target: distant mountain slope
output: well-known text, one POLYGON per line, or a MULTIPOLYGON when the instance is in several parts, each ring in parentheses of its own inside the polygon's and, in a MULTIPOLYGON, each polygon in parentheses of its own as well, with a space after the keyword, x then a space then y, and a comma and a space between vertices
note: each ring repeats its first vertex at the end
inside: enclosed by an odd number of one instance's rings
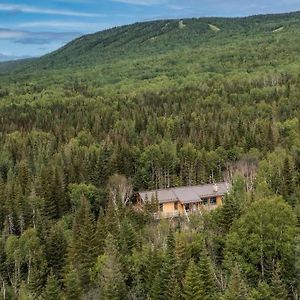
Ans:
POLYGON ((206 46, 221 46, 237 40, 248 38, 261 37, 268 37, 273 34, 299 32, 300 26, 300 12, 295 12, 286 14, 253 16, 245 18, 208 18, 154 21, 134 24, 114 28, 92 34, 86 35, 76 39, 56 51, 30 62, 26 67, 28 69, 51 69, 71 67, 83 67, 92 66, 122 59, 140 58, 163 54, 184 49, 191 49, 206 46))
POLYGON ((37 58, 27 58, 25 59, 21 59, 8 61, 0 62, 0 73, 6 73, 11 71, 22 66, 23 65, 34 61, 37 58))

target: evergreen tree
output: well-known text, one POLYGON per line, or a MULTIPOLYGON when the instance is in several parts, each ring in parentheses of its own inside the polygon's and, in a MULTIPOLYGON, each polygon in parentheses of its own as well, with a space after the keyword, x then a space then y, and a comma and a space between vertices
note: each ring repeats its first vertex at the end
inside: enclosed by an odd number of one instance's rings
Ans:
POLYGON ((269 285, 265 282, 259 282, 257 286, 257 287, 251 289, 250 293, 249 294, 249 300, 264 300, 268 299, 273 300, 272 291, 269 285))
POLYGON ((163 264, 161 270, 160 278, 161 280, 161 285, 163 288, 164 293, 162 294, 163 298, 161 299, 167 299, 168 295, 168 290, 166 287, 173 284, 171 281, 172 280, 171 276, 175 276, 176 259, 175 252, 175 239, 173 230, 170 230, 167 239, 167 246, 164 263, 163 264))
POLYGON ((45 249, 48 266, 53 272, 55 276, 59 279, 61 278, 61 274, 63 269, 65 265, 67 250, 67 242, 61 227, 57 226, 53 227, 46 241, 46 249, 45 249))
POLYGON ((237 178, 234 183, 230 193, 225 196, 224 203, 222 207, 222 211, 220 219, 221 225, 220 223, 221 229, 224 233, 228 233, 229 230, 235 220, 240 216, 243 203, 245 200, 246 196, 245 194, 244 183, 243 179, 239 178, 237 178))
POLYGON ((169 300, 179 300, 180 298, 180 286, 177 280, 176 273, 175 275, 175 270, 172 270, 172 272, 170 276, 169 281, 167 286, 163 287, 165 291, 164 294, 164 299, 169 300))
POLYGON ((80 280, 78 274, 76 270, 71 266, 71 268, 70 269, 66 275, 64 283, 65 283, 65 294, 66 300, 79 300, 81 299, 81 295, 82 293, 80 280))
POLYGON ((48 277, 47 282, 45 289, 43 293, 43 298, 46 300, 55 300, 60 299, 60 289, 58 281, 56 277, 52 274, 51 273, 48 277))
MULTIPOLYGON (((19 288, 18 296, 18 300, 31 300, 35 299, 34 295, 29 291, 28 287, 23 280, 19 288)), ((6 297, 3 296, 1 292, 2 292, 0 288, 0 299, 2 300, 6 300, 6 297)))
MULTIPOLYGON (((290 161, 289 157, 286 157, 284 161, 283 169, 282 174, 283 179, 282 182, 282 194, 285 199, 289 201, 291 200, 290 198, 294 191, 294 183, 293 172, 290 161)), ((295 203, 289 203, 293 205, 295 203)))
POLYGON ((194 261, 191 259, 189 263, 189 265, 186 271, 183 289, 183 296, 184 300, 204 300, 204 293, 202 289, 203 284, 201 280, 198 268, 194 261))
POLYGON ((95 236, 95 240, 97 247, 97 253, 98 255, 102 255, 104 252, 105 245, 105 241, 107 236, 107 228, 105 222, 105 217, 102 212, 101 214, 100 212, 99 217, 97 223, 95 236))
POLYGON ((89 204, 84 197, 81 200, 81 206, 77 212, 74 219, 73 228, 73 234, 71 250, 70 255, 71 260, 74 266, 78 272, 82 285, 87 288, 90 281, 90 271, 94 264, 96 260, 97 254, 97 244, 95 240, 95 227, 93 218, 91 214, 89 204))
POLYGON ((126 296, 126 289, 125 278, 122 272, 122 266, 120 262, 119 254, 117 250, 116 244, 112 236, 113 235, 108 235, 106 243, 105 252, 103 259, 103 264, 100 268, 99 281, 101 293, 101 299, 108 300, 123 300, 126 296))
POLYGON ((152 280, 152 285, 150 289, 150 299, 157 300, 164 299, 164 293, 163 295, 164 290, 162 284, 161 276, 160 272, 156 272, 158 273, 155 276, 153 282, 152 280))
POLYGON ((109 199, 108 204, 106 211, 105 218, 106 231, 113 235, 113 236, 117 236, 119 235, 120 227, 120 222, 117 208, 113 202, 112 199, 109 199))
POLYGON ((119 237, 119 243, 122 255, 131 255, 134 248, 136 244, 136 240, 135 231, 129 220, 125 219, 121 222, 119 237))
POLYGON ((30 290, 37 296, 42 294, 44 288, 47 282, 47 276, 48 272, 47 265, 45 258, 40 254, 40 255, 36 255, 34 258, 32 269, 31 274, 32 272, 31 279, 29 285, 30 290))
POLYGON ((31 178, 30 173, 27 162, 26 161, 22 161, 19 163, 18 170, 18 181, 21 187, 22 193, 24 195, 28 195, 30 191, 31 187, 31 178))
MULTIPOLYGON (((145 284, 146 287, 148 291, 151 291, 154 284, 155 278, 158 277, 160 283, 160 274, 162 263, 163 263, 162 258, 160 254, 160 249, 156 248, 152 249, 148 246, 143 253, 142 263, 141 270, 145 284)), ((155 289, 159 287, 158 282, 155 283, 156 286, 155 289)))
POLYGON ((60 214, 59 201, 60 200, 56 198, 56 190, 58 187, 56 186, 55 177, 53 169, 53 167, 49 166, 43 166, 41 170, 40 178, 41 192, 40 190, 41 195, 44 199, 44 215, 50 220, 55 220, 59 218, 60 214))
POLYGON ((280 265, 278 264, 277 263, 275 270, 273 271, 272 278, 271 287, 273 292, 274 298, 274 300, 287 300, 288 298, 288 294, 287 289, 285 284, 282 280, 281 275, 280 265))
POLYGON ((243 279, 242 278, 239 267, 236 265, 233 270, 232 273, 228 286, 225 293, 224 300, 243 300, 247 299, 247 287, 243 279))
POLYGON ((198 265, 199 265, 199 272, 202 284, 203 293, 204 297, 205 300, 214 300, 216 297, 216 288, 215 279, 213 273, 213 267, 211 261, 205 245, 204 243, 201 258, 198 265))
POLYGON ((176 246, 175 250, 176 260, 176 271, 177 279, 179 283, 180 287, 182 287, 182 285, 186 269, 187 269, 189 262, 189 257, 190 255, 188 250, 185 244, 181 238, 177 238, 179 239, 176 239, 176 246))

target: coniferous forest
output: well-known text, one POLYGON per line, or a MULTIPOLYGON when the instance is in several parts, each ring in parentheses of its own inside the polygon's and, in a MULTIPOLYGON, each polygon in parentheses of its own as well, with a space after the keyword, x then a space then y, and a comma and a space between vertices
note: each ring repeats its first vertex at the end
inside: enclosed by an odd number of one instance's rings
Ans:
POLYGON ((273 300, 300 299, 300 126, 300 13, 233 19, 217 18, 154 21, 115 28, 80 38, 58 50, 41 58, 0 65, 0 299, 36 299, 171 300, 273 300), (131 202, 131 194, 141 190, 224 181, 232 182, 232 187, 222 206, 213 211, 170 220, 156 220, 153 213, 158 209, 156 203, 147 203, 142 211, 135 209, 131 202))

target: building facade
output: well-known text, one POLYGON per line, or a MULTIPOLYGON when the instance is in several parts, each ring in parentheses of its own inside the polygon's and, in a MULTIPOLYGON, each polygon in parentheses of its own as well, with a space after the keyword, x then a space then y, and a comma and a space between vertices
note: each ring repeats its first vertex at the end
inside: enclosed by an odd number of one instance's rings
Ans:
POLYGON ((142 204, 148 201, 155 201, 159 204, 159 209, 157 214, 158 218, 170 218, 182 215, 188 215, 194 212, 206 210, 211 210, 222 205, 224 196, 229 192, 230 186, 227 182, 221 182, 220 183, 200 185, 196 186, 178 187, 174 188, 162 189, 139 192, 138 194, 139 202, 142 204))

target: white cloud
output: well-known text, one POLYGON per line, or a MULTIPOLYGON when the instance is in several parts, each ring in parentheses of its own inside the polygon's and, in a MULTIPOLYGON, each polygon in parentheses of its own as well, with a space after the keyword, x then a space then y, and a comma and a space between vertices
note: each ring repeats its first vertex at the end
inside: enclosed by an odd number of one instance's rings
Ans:
POLYGON ((0 27, 0 39, 16 39, 24 37, 27 34, 23 33, 25 32, 12 30, 6 29, 1 29, 0 27))
POLYGON ((161 0, 112 0, 113 2, 117 2, 121 3, 137 5, 145 6, 149 6, 156 5, 160 4, 160 5, 165 3, 165 1, 161 0))
POLYGON ((69 10, 51 9, 33 6, 22 5, 12 4, 8 4, 0 3, 0 11, 17 12, 29 13, 38 14, 59 15, 69 16, 88 17, 102 17, 106 15, 95 13, 88 13, 69 10))
POLYGON ((17 27, 22 28, 41 28, 70 29, 75 30, 73 29, 79 30, 77 29, 84 30, 82 29, 89 30, 101 30, 105 28, 110 28, 112 24, 102 23, 97 23, 77 22, 71 22, 56 20, 52 20, 54 21, 45 21, 27 22, 20 24, 16 25, 17 27))
POLYGON ((182 5, 181 1, 161 0, 112 0, 113 2, 117 2, 131 5, 148 6, 162 6, 169 10, 180 11, 184 10, 188 8, 186 5, 182 5))
POLYGON ((64 42, 69 41, 82 34, 78 32, 51 32, 47 31, 41 32, 34 32, 22 30, 12 30, 4 28, 0 28, 0 40, 8 40, 15 43, 24 44, 38 45, 49 44, 55 42, 64 42))

